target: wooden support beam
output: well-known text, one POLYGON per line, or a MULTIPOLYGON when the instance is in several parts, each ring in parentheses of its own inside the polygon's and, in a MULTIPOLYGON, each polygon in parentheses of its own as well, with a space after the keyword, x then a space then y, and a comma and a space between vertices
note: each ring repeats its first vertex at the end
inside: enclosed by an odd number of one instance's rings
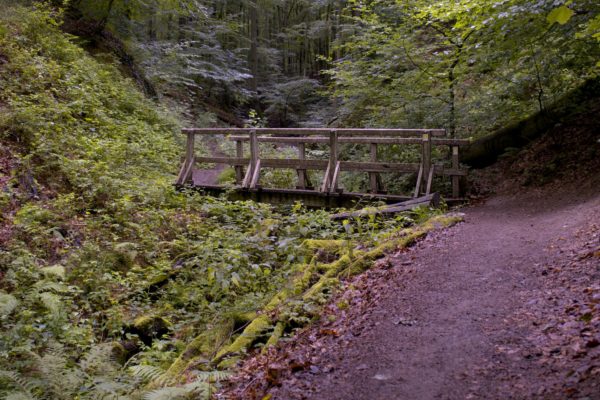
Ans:
POLYGON ((422 178, 429 178, 430 174, 430 170, 432 169, 431 156, 431 138, 429 133, 422 133, 422 158, 421 160, 423 168, 423 173, 422 178))
POLYGON ((260 178, 261 162, 261 161, 262 160, 258 159, 255 164, 251 182, 250 185, 250 189, 256 189, 260 178))
MULTIPOLYGON (((243 166, 239 165, 235 165, 235 170, 236 184, 240 185, 242 183, 243 177, 243 166)), ((239 160, 243 158, 243 142, 239 140, 237 141, 236 142, 236 156, 239 160)))
POLYGON ((249 162, 247 167, 246 172, 244 179, 242 183, 242 187, 245 188, 249 188, 252 177, 252 166, 251 162, 249 162))
POLYGON ((187 168, 187 164, 186 161, 183 161, 176 180, 176 185, 180 185, 184 184, 183 177, 185 173, 187 168))
POLYGON ((324 174, 322 184, 320 190, 320 192, 326 193, 324 192, 329 192, 329 186, 330 178, 329 178, 331 170, 330 167, 330 163, 329 165, 328 163, 327 168, 324 174))
MULTIPOLYGON (((307 171, 306 169, 296 169, 298 179, 297 188, 300 189, 306 189, 307 185, 307 181, 306 177, 307 171)), ((306 159, 305 148, 305 143, 297 143, 298 157, 301 161, 306 159)))
POLYGON ((418 174, 417 178, 416 185, 413 197, 415 198, 419 197, 421 184, 423 173, 423 165, 421 164, 420 168, 419 166, 418 174))
POLYGON ((431 191, 432 184, 435 168, 431 168, 428 175, 426 189, 425 195, 429 195, 431 191))
MULTIPOLYGON (((379 189, 378 184, 378 178, 377 180, 378 174, 375 172, 369 172, 369 176, 370 190, 371 193, 378 193, 379 189)), ((374 163, 377 162, 377 143, 370 143, 370 161, 374 163)))
MULTIPOLYGON (((338 136, 338 143, 361 144, 369 144, 373 143, 390 145, 395 144, 422 144, 422 139, 418 137, 351 137, 338 136)), ((301 143, 324 144, 329 142, 329 138, 325 136, 306 136, 302 137, 286 136, 258 136, 258 141, 268 143, 295 144, 301 143)), ((470 143, 470 140, 462 139, 447 139, 434 137, 430 140, 433 146, 450 146, 455 145, 460 146, 464 146, 470 143)), ((230 141, 247 141, 250 139, 246 136, 235 135, 227 137, 230 141)))
MULTIPOLYGON (((247 134, 254 130, 263 134, 300 135, 327 135, 332 130, 327 128, 183 128, 182 133, 192 133, 198 135, 231 134, 247 134)), ((369 128, 338 128, 336 130, 339 135, 352 136, 381 136, 404 137, 409 137, 426 133, 432 136, 442 137, 447 135, 445 129, 399 129, 369 128)))
POLYGON ((337 130, 334 129, 330 131, 329 139, 330 137, 329 148, 330 152, 328 169, 330 173, 328 184, 328 191, 335 190, 335 183, 332 177, 336 176, 335 172, 337 168, 339 174, 338 153, 338 135, 337 130))
POLYGON ((331 183, 329 192, 337 192, 338 190, 338 181, 340 169, 340 163, 339 160, 336 164, 331 183))
MULTIPOLYGON (((460 190, 459 183, 460 177, 455 175, 451 177, 452 185, 452 194, 453 198, 458 198, 460 195, 460 190)), ((459 167, 459 146, 452 146, 452 168, 458 171, 459 167)))

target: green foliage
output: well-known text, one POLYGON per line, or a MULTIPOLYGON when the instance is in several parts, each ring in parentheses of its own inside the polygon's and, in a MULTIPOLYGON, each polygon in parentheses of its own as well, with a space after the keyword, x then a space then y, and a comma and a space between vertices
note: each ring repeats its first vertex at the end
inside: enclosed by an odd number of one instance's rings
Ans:
POLYGON ((332 76, 331 89, 342 101, 341 110, 345 125, 356 125, 412 127, 427 126, 447 128, 450 134, 465 137, 478 137, 537 111, 579 85, 589 76, 594 74, 594 65, 598 60, 599 46, 590 36, 574 32, 576 26, 590 26, 599 10, 597 2, 585 0, 569 2, 531 2, 518 0, 491 2, 475 0, 426 2, 417 0, 398 2, 381 0, 373 2, 350 2, 354 36, 337 44, 347 57, 336 60, 328 73, 332 76))
MULTIPOLYGON (((18 150, 18 169, 7 183, 16 193, 7 205, 12 209, 1 222, 12 233, 0 249, 0 364, 1 374, 0 396, 11 398, 93 399, 188 398, 208 397, 227 375, 210 362, 222 346, 229 345, 237 331, 267 305, 274 309, 273 297, 289 286, 299 269, 314 256, 314 249, 307 253, 305 238, 372 245, 374 236, 393 231, 408 221, 373 219, 356 223, 358 228, 347 231, 325 211, 309 211, 298 205, 289 211, 251 202, 234 202, 175 191, 172 186, 180 146, 178 128, 173 115, 142 96, 132 81, 122 76, 114 65, 101 63, 84 52, 59 27, 60 14, 41 6, 31 9, 12 6, 1 18, 0 51, 0 140, 18 150), (182 369, 171 375, 169 369, 179 357, 184 360, 182 369), (198 349, 188 348, 202 335, 198 349)), ((277 185, 292 181, 289 175, 266 173, 263 181, 277 185)), ((322 299, 303 305, 314 314, 327 295, 315 292, 311 299, 322 299)), ((264 148, 266 152, 291 155, 290 149, 264 148)), ((304 321, 305 315, 298 311, 297 322, 304 321)), ((272 329, 268 322, 260 328, 272 329)))

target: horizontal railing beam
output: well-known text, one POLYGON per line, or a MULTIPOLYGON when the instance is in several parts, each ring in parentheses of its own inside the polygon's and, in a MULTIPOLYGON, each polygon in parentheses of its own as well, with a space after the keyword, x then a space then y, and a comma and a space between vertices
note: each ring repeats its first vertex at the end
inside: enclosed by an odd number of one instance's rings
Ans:
POLYGON ((433 136, 445 136, 447 132, 443 129, 402 129, 366 128, 185 128, 181 131, 186 134, 208 135, 219 134, 239 134, 243 133, 248 134, 254 130, 259 134, 303 135, 307 136, 318 135, 328 135, 331 131, 336 131, 338 135, 355 136, 363 136, 367 135, 378 136, 391 136, 408 137, 428 133, 433 136))
MULTIPOLYGON (((338 137, 338 143, 365 144, 422 144, 422 138, 394 138, 372 137, 338 137)), ((324 136, 310 137, 293 137, 263 136, 258 136, 257 141, 265 143, 298 144, 304 143, 306 144, 315 143, 329 143, 330 139, 324 136)), ((465 139, 444 139, 432 138, 432 145, 464 146, 469 144, 471 140, 465 139)), ((228 137, 228 140, 235 141, 245 142, 249 141, 249 137, 238 135, 228 137)))

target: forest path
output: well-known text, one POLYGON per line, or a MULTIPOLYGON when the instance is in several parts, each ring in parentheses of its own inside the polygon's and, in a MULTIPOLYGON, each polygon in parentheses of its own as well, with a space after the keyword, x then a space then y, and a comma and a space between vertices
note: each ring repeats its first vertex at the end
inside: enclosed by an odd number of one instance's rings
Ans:
MULTIPOLYGON (((273 399, 435 399, 524 398, 512 394, 521 389, 530 393, 542 388, 544 378, 553 379, 541 367, 537 355, 528 354, 525 341, 530 329, 526 324, 514 323, 514 312, 537 303, 544 296, 542 276, 548 262, 560 255, 551 244, 576 234, 576 230, 592 221, 600 221, 600 196, 596 194, 582 201, 568 192, 564 195, 546 196, 494 197, 484 204, 465 209, 465 222, 428 238, 409 250, 390 257, 385 286, 381 285, 368 308, 346 314, 348 329, 339 337, 321 337, 317 334, 304 341, 304 347, 310 346, 311 370, 296 372, 270 390, 273 399)), ((542 398, 555 398, 547 392, 542 398)))

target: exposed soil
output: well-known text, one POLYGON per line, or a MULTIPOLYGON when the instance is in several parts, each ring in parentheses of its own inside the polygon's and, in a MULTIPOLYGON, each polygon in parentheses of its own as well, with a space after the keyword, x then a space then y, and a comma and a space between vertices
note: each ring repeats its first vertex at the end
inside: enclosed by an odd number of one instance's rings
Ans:
POLYGON ((510 157, 477 177, 476 183, 481 191, 497 191, 483 203, 464 209, 465 222, 446 231, 433 234, 412 248, 380 260, 374 268, 345 283, 345 288, 324 311, 320 322, 299 332, 288 342, 246 361, 232 388, 222 397, 243 399, 323 399, 600 399, 600 174, 598 133, 586 123, 570 126, 565 137, 565 128, 559 127, 516 156, 510 157), (540 169, 553 162, 555 166, 543 173, 540 169), (540 182, 531 179, 542 177, 540 182))

